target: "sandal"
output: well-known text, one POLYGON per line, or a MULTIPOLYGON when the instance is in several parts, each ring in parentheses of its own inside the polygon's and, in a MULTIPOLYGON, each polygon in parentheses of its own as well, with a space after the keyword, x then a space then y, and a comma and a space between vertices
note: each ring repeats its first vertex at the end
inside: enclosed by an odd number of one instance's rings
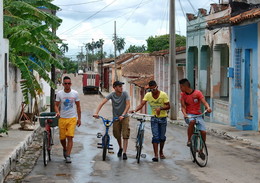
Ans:
POLYGON ((160 154, 160 159, 166 159, 166 157, 162 154, 161 156, 160 154))
POLYGON ((158 162, 158 158, 155 158, 155 157, 151 160, 154 162, 158 162))

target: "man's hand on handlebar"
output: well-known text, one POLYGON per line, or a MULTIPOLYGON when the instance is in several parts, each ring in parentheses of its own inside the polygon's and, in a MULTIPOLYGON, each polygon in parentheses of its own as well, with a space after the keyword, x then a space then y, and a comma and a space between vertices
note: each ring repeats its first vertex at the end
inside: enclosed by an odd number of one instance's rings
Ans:
POLYGON ((129 113, 135 113, 137 111, 134 110, 130 110, 129 113))
POLYGON ((99 118, 99 115, 98 114, 94 114, 93 117, 97 119, 99 118))
POLYGON ((210 108, 206 109, 208 113, 211 113, 212 111, 213 110, 209 107, 210 108))

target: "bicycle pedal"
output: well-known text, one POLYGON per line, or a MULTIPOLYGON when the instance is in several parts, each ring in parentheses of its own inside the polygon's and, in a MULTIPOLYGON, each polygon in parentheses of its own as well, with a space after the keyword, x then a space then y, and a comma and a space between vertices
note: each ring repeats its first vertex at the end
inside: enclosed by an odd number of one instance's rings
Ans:
POLYGON ((109 144, 109 146, 114 146, 111 144, 109 144))
POLYGON ((113 154, 115 153, 112 151, 108 151, 108 153, 113 154))
POLYGON ((98 146, 97 148, 104 148, 102 146, 98 146))
POLYGON ((102 143, 97 143, 97 145, 101 145, 102 147, 102 143))
POLYGON ((107 149, 112 150, 114 149, 109 147, 109 148, 107 149))

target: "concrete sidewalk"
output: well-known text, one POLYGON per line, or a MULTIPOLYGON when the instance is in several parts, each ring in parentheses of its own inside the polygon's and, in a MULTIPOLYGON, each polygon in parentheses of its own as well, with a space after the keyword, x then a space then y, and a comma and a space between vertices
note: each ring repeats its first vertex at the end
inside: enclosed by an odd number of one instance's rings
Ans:
POLYGON ((8 131, 8 135, 2 134, 1 133, 2 137, 0 137, 0 183, 2 183, 8 174, 16 164, 17 161, 22 155, 27 148, 32 142, 35 136, 40 135, 41 129, 38 122, 36 122, 33 131, 24 131, 19 129, 21 125, 17 124, 11 126, 8 131))

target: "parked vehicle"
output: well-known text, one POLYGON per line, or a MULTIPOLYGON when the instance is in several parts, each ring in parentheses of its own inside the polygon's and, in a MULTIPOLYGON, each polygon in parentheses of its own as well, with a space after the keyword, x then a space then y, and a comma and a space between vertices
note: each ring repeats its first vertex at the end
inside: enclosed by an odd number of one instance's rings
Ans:
POLYGON ((86 94, 97 94, 99 93, 100 79, 100 75, 98 73, 92 72, 86 72, 88 73, 84 73, 83 76, 82 80, 83 84, 83 93, 86 94))

